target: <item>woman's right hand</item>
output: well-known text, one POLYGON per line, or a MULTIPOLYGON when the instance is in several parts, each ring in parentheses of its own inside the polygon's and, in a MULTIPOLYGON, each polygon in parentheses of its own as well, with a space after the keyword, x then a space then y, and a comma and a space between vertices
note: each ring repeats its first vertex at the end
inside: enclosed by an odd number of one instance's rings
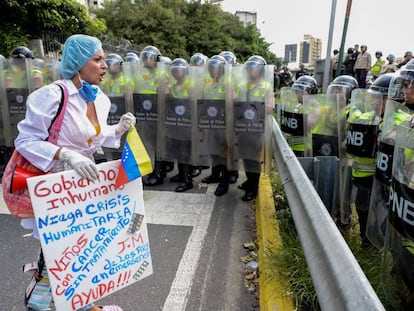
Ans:
POLYGON ((61 148, 57 159, 67 162, 82 178, 86 178, 92 180, 97 179, 98 173, 95 163, 90 159, 76 152, 65 148, 61 148))

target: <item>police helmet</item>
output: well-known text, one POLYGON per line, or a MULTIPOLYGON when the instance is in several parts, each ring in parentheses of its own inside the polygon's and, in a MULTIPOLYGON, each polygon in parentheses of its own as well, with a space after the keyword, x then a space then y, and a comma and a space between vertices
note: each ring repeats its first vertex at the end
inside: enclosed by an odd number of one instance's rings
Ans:
POLYGON ((188 69, 189 65, 187 61, 185 59, 181 58, 175 58, 171 63, 170 67, 170 71, 174 78, 178 79, 183 77, 188 73, 188 69))
POLYGON ((414 59, 412 59, 405 65, 401 67, 401 69, 396 73, 399 73, 399 79, 395 81, 393 81, 392 88, 390 91, 395 98, 394 100, 402 102, 405 101, 403 90, 404 85, 408 83, 414 83, 414 59))
POLYGON ((259 73, 259 75, 263 75, 264 73, 265 65, 266 67, 267 63, 263 57, 258 55, 252 55, 254 56, 250 56, 245 63, 245 67, 247 71, 250 75, 256 75, 256 73, 259 73), (258 70, 258 71, 255 70, 259 69, 258 70))
POLYGON ((114 74, 120 72, 123 61, 122 57, 119 54, 115 53, 111 53, 106 57, 105 61, 107 64, 109 73, 114 74))
POLYGON ((28 48, 24 46, 19 46, 12 50, 11 57, 14 58, 29 58, 34 59, 34 56, 31 50, 28 48))
POLYGON ((299 77, 293 84, 291 88, 292 90, 297 91, 306 92, 309 94, 316 94, 318 93, 317 82, 312 76, 306 75, 299 77))
POLYGON ((207 61, 207 65, 209 73, 212 78, 215 78, 224 74, 224 68, 226 64, 227 63, 225 58, 222 56, 218 55, 214 55, 207 61))
POLYGON ((172 61, 169 57, 165 56, 161 56, 160 58, 160 62, 167 65, 170 65, 172 61))
POLYGON ((227 63, 232 65, 236 65, 237 63, 237 59, 234 53, 230 51, 223 51, 218 54, 223 57, 224 57, 227 63))
POLYGON ((401 77, 403 80, 407 80, 409 81, 414 80, 414 59, 412 59, 405 65, 401 67, 400 72, 401 77))
POLYGON ((327 94, 335 94, 339 91, 344 92, 347 98, 348 99, 349 99, 353 90, 359 87, 359 85, 357 81, 353 76, 349 75, 340 75, 334 79, 328 87, 327 92, 327 94))
POLYGON ((380 94, 383 96, 388 96, 388 92, 390 83, 394 75, 394 73, 385 73, 387 74, 380 75, 369 87, 367 91, 369 93, 375 93, 380 94))
POLYGON ((383 55, 382 51, 377 51, 376 50, 375 55, 378 55, 383 56, 383 55))
POLYGON ((147 46, 141 51, 140 55, 140 59, 143 63, 144 62, 148 60, 153 60, 156 62, 158 62, 160 60, 161 54, 158 48, 154 47, 156 46, 147 46))
POLYGON ((132 52, 129 52, 125 55, 124 60, 125 62, 138 63, 140 62, 140 58, 139 57, 136 53, 132 52))
POLYGON ((402 102, 404 101, 404 96, 402 90, 402 78, 400 72, 401 71, 398 71, 394 73, 392 78, 391 79, 388 90, 388 99, 390 99, 401 103, 402 102))
POLYGON ((363 44, 361 46, 361 50, 363 48, 367 49, 367 45, 363 44))
POLYGON ((110 53, 106 58, 105 60, 108 66, 118 65, 122 65, 123 61, 122 57, 119 54, 115 53, 110 53))
POLYGON ((191 56, 190 61, 190 66, 201 66, 205 64, 206 62, 207 57, 204 54, 200 53, 195 53, 195 54, 191 56))

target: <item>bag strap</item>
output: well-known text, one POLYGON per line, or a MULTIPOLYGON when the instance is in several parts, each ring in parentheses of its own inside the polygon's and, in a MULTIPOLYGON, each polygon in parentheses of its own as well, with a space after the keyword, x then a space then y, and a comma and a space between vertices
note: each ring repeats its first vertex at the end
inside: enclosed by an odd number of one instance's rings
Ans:
POLYGON ((55 83, 61 88, 62 92, 62 96, 61 101, 59 105, 58 110, 56 115, 52 121, 51 125, 48 130, 49 134, 49 136, 46 140, 52 143, 57 144, 57 142, 62 125, 64 116, 66 110, 68 99, 68 92, 67 88, 63 83, 57 82, 55 83))

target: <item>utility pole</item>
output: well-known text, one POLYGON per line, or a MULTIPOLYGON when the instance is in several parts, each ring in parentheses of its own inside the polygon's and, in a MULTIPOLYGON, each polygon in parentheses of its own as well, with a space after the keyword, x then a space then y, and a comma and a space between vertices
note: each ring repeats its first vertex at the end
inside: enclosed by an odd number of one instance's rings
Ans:
POLYGON ((341 45, 340 49, 339 56, 336 73, 336 76, 339 76, 341 72, 341 69, 343 61, 344 47, 348 25, 350 14, 352 4, 352 0, 348 0, 347 5, 345 17, 343 32, 342 36, 341 45))
POLYGON ((335 17, 336 8, 337 0, 332 0, 330 23, 328 39, 326 55, 324 67, 324 71, 322 89, 324 93, 326 92, 331 76, 331 60, 332 40, 333 32, 335 17))

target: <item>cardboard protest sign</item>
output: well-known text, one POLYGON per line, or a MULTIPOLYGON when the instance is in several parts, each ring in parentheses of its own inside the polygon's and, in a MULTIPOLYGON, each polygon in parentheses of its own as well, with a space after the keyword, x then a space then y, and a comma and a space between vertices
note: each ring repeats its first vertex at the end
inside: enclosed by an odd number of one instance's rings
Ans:
POLYGON ((136 179, 116 189, 115 184, 120 160, 98 164, 99 178, 93 181, 83 179, 73 170, 33 177, 27 180, 41 243, 45 258, 48 275, 52 288, 54 301, 57 311, 74 310, 107 296, 152 274, 152 265, 145 213, 141 178, 136 179))

